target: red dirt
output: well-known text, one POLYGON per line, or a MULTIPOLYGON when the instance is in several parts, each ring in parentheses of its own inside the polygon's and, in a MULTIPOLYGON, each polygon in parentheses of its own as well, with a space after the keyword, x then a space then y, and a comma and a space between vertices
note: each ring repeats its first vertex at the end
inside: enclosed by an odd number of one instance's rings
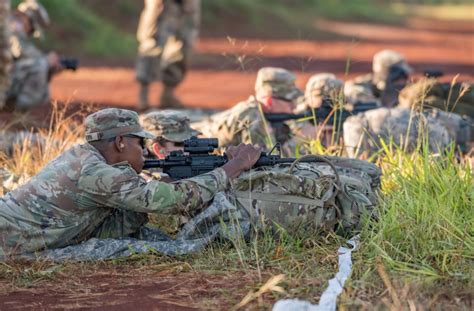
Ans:
MULTIPOLYGON (((445 72, 444 80, 448 80, 459 73, 461 80, 474 81, 474 23, 464 22, 446 22, 423 20, 412 20, 405 26, 391 26, 364 24, 354 24, 335 22, 319 22, 321 28, 343 35, 353 37, 353 41, 280 40, 234 39, 201 39, 197 47, 191 71, 179 89, 179 97, 190 107, 215 108, 227 108, 252 94, 256 70, 263 66, 281 66, 296 71, 298 78, 298 85, 302 87, 312 74, 320 72, 332 72, 343 78, 366 73, 371 70, 371 61, 373 54, 382 49, 391 48, 404 54, 416 71, 420 73, 428 69, 439 69, 445 72), (349 58, 351 64, 346 77, 346 63, 349 58)), ((74 73, 63 73, 52 82, 52 98, 62 101, 84 102, 126 107, 134 107, 136 103, 138 88, 134 80, 133 60, 125 67, 84 67, 74 73)), ((161 87, 157 82, 153 87, 151 97, 156 103, 161 87)))
POLYGON ((0 281, 0 288, 3 292, 0 296, 0 310, 33 310, 56 309, 105 310, 175 310, 179 311, 211 309, 216 310, 224 310, 237 303, 246 293, 246 287, 257 282, 250 277, 240 274, 212 274, 192 272, 182 272, 178 274, 173 272, 167 271, 156 272, 151 269, 131 269, 127 271, 123 268, 118 269, 103 268, 98 272, 85 274, 76 270, 73 275, 66 275, 56 276, 53 282, 42 281, 27 288, 14 288, 0 281))

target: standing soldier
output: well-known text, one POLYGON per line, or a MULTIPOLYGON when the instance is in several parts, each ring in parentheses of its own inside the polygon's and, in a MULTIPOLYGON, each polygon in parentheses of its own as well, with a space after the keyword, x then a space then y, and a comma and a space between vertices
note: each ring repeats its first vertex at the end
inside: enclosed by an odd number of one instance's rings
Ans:
POLYGON ((190 51, 197 37, 200 17, 200 0, 145 0, 145 5, 140 17, 137 33, 137 37, 139 44, 136 68, 136 79, 140 83, 139 110, 146 110, 149 105, 148 96, 150 84, 155 81, 162 81, 164 87, 160 102, 160 108, 180 108, 184 106, 174 95, 176 87, 183 81, 187 68, 190 51))
POLYGON ((56 52, 50 52, 45 54, 38 49, 33 42, 32 38, 37 38, 42 36, 43 29, 48 26, 50 22, 48 14, 44 7, 35 0, 26 0, 19 4, 17 8, 12 14, 10 25, 11 34, 10 41, 13 64, 11 74, 11 84, 7 96, 7 107, 24 110, 49 102, 49 82, 52 77, 63 69, 59 56, 56 52))
POLYGON ((10 54, 8 40, 8 20, 10 5, 10 0, 0 0, 0 110, 5 105, 6 95, 9 85, 9 81, 8 74, 10 62, 10 54))

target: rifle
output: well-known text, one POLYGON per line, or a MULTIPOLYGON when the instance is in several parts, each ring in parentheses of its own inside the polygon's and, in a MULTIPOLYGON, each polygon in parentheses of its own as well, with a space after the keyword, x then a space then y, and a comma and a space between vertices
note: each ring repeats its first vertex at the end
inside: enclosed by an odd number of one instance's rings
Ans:
POLYGON ((334 120, 338 120, 339 124, 343 122, 350 116, 370 110, 375 109, 380 107, 378 103, 372 102, 363 103, 357 102, 359 103, 354 104, 354 109, 350 111, 343 109, 335 109, 327 104, 323 104, 320 108, 314 109, 314 114, 311 109, 299 114, 275 113, 265 113, 264 115, 267 120, 274 126, 278 126, 285 121, 290 120, 296 120, 301 119, 305 121, 316 122, 322 122, 328 119, 327 124, 332 125, 334 124, 334 120), (315 121, 314 115, 317 116, 315 121))
POLYGON ((67 70, 69 70, 76 71, 78 67, 79 63, 79 60, 74 58, 71 58, 61 57, 60 60, 61 65, 67 70))
MULTIPOLYGON (((218 145, 218 138, 198 138, 194 136, 184 142, 184 150, 173 151, 163 160, 145 160, 144 169, 156 168, 160 168, 173 179, 176 180, 193 177, 213 170, 227 163, 228 159, 226 155, 217 155, 211 154, 218 145)), ((269 152, 262 152, 259 159, 254 166, 254 168, 265 166, 272 166, 284 163, 293 163, 297 158, 281 158, 281 146, 278 142, 269 152), (274 150, 278 150, 278 154, 272 154, 274 150)), ((321 160, 315 156, 311 158, 301 159, 301 162, 313 162, 321 160)))
POLYGON ((438 78, 443 76, 444 74, 444 72, 440 70, 432 69, 428 69, 430 70, 425 70, 422 74, 428 78, 438 78))

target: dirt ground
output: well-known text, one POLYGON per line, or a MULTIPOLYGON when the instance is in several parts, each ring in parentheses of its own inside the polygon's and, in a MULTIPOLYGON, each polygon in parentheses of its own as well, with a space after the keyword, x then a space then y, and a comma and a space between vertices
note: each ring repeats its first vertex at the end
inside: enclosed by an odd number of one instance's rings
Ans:
MULTIPOLYGON (((474 22, 447 22, 428 20, 411 20, 404 26, 387 26, 368 24, 355 24, 336 22, 318 22, 319 27, 347 37, 347 39, 335 41, 299 40, 252 40, 225 38, 201 39, 198 43, 189 75, 178 90, 180 98, 190 107, 213 108, 227 108, 252 94, 256 71, 263 66, 281 66, 295 71, 298 77, 298 85, 302 87, 311 75, 320 72, 332 72, 342 79, 370 72, 372 55, 381 49, 390 48, 403 53, 418 74, 429 69, 438 69, 445 73, 444 80, 450 80, 458 73, 463 81, 474 81, 474 22), (348 60, 351 66, 346 70, 348 60)), ((107 67, 95 62, 93 67, 86 66, 75 72, 67 72, 54 79, 52 86, 52 97, 60 101, 94 103, 113 106, 132 107, 136 105, 138 87, 134 80, 133 60, 120 67, 107 67)), ((161 86, 157 82, 152 88, 151 101, 157 106, 161 86)))
MULTIPOLYGON (((412 20, 404 26, 387 26, 330 22, 319 22, 320 27, 349 38, 345 40, 329 41, 293 40, 289 41, 276 40, 272 41, 223 38, 219 39, 201 39, 197 47, 192 67, 185 81, 179 88, 179 97, 190 107, 213 108, 227 108, 252 94, 256 70, 263 66, 281 66, 295 71, 298 76, 298 83, 301 88, 312 74, 320 72, 333 72, 343 79, 370 72, 372 55, 381 49, 390 48, 405 54, 411 64, 418 73, 428 69, 439 69, 445 72, 443 79, 450 80, 458 73, 461 80, 474 82, 474 22, 445 22, 425 20, 412 20), (346 71, 348 60, 351 66, 346 71)), ((45 280, 28 286, 11 286, 10 281, 0 279, 0 310, 88 309, 113 310, 168 310, 229 309, 229 302, 238 303, 248 291, 247 286, 256 282, 250 276, 230 274, 224 275, 207 275, 191 272, 169 274, 154 270, 136 271, 132 275, 118 268, 102 270, 96 273, 88 272, 75 275, 63 275, 49 282, 45 280)), ((76 72, 65 72, 52 81, 52 99, 63 102, 81 103, 134 108, 136 102, 138 87, 134 80, 133 59, 119 67, 106 66, 91 61, 76 72)), ((160 87, 157 83, 153 88, 152 98, 158 99, 160 87)), ((0 118, 7 119, 11 116, 3 113, 0 118)))
POLYGON ((71 268, 66 273, 61 272, 54 276, 54 282, 49 281, 48 277, 31 283, 26 287, 17 287, 0 280, 0 310, 44 310, 57 309, 66 310, 70 309, 81 310, 177 310, 177 311, 210 309, 217 310, 226 310, 230 304, 237 304, 247 292, 249 286, 257 282, 252 276, 239 273, 215 273, 181 272, 172 265, 166 267, 159 265, 140 268, 111 267, 107 265, 97 265, 89 271, 71 268))

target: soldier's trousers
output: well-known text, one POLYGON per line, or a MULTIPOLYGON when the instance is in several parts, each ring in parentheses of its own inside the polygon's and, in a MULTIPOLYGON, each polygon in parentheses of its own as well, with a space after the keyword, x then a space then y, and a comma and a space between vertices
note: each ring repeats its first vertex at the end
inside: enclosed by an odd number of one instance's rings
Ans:
POLYGON ((148 84, 152 82, 161 80, 165 86, 174 87, 178 85, 184 78, 187 68, 187 63, 192 46, 197 36, 200 16, 200 0, 185 0, 181 1, 171 0, 145 0, 145 6, 141 14, 137 34, 137 38, 139 43, 138 58, 136 65, 136 79, 143 84, 148 84))
POLYGON ((141 227, 145 225, 148 221, 148 216, 146 213, 142 213, 124 210, 117 210, 119 209, 113 211, 111 215, 104 219, 101 225, 93 232, 91 237, 102 238, 119 238, 132 237, 140 231, 141 227))

